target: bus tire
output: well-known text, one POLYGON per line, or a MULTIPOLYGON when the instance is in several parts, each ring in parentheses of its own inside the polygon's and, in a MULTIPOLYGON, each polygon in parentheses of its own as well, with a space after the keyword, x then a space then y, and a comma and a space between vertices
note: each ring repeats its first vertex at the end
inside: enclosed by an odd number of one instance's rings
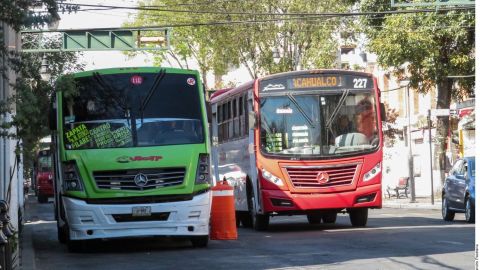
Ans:
POLYGON ((88 250, 87 245, 87 241, 85 240, 73 240, 67 239, 67 247, 69 252, 74 253, 82 253, 88 250))
POLYGON ((336 222, 337 216, 337 212, 335 211, 330 211, 332 212, 327 212, 323 214, 322 215, 322 220, 324 223, 333 224, 336 222))
POLYGON ((58 241, 62 244, 66 244, 69 238, 69 230, 66 224, 62 226, 59 226, 59 221, 57 221, 57 237, 58 241))
POLYGON ((38 203, 47 203, 48 201, 48 196, 40 194, 38 194, 37 201, 38 199, 38 203))
POLYGON ((253 226, 253 224, 251 216, 249 212, 243 212, 239 213, 239 220, 242 226, 246 228, 252 228, 253 226))
POLYGON ((349 210, 349 215, 352 226, 357 227, 361 227, 366 226, 368 218, 368 208, 353 208, 349 210))
POLYGON ((316 213, 309 213, 311 214, 307 214, 307 217, 309 224, 313 225, 316 224, 320 224, 322 219, 322 216, 320 214, 316 213))
POLYGON ((204 236, 194 236, 190 238, 191 243, 194 248, 202 248, 207 246, 208 245, 209 237, 208 235, 204 236))
POLYGON ((253 226, 255 230, 260 231, 265 231, 268 229, 270 216, 265 214, 257 214, 253 216, 253 226))
POLYGON ((250 187, 247 192, 248 198, 248 202, 249 216, 250 220, 247 221, 248 226, 251 220, 251 228, 252 226, 254 230, 260 231, 264 231, 268 229, 269 223, 269 215, 261 214, 257 214, 254 207, 255 201, 254 193, 252 189, 251 184, 250 187))

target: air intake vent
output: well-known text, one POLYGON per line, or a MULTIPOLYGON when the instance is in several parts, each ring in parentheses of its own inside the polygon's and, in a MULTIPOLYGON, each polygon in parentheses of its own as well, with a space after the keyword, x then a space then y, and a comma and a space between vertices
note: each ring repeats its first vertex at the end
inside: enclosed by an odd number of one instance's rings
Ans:
POLYGON ((145 169, 127 170, 105 171, 95 171, 93 174, 96 184, 99 189, 118 190, 137 190, 135 191, 147 190, 180 185, 183 183, 185 175, 185 168, 164 168, 160 169, 145 169))
POLYGON ((317 167, 309 167, 305 166, 299 167, 286 167, 287 172, 292 185, 296 188, 323 188, 347 185, 352 185, 358 164, 350 164, 348 165, 333 166, 317 167))

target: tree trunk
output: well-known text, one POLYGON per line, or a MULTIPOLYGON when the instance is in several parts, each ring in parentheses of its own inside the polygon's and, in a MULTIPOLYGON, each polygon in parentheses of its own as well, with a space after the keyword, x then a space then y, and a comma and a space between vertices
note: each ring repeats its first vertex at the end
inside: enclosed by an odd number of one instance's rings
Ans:
MULTIPOLYGON (((443 185, 445 179, 446 159, 446 146, 447 138, 449 134, 449 116, 444 116, 442 117, 437 117, 437 130, 435 148, 435 158, 436 162, 435 167, 440 170, 440 174, 442 185, 443 185)), ((438 89, 437 96, 437 109, 449 109, 451 100, 451 96, 452 82, 447 78, 439 80, 437 85, 438 89)))

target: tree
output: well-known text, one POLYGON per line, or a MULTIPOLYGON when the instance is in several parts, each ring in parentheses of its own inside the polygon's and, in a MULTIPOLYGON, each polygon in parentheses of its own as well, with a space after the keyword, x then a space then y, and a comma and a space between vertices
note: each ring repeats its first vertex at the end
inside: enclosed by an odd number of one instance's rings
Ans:
POLYGON ((309 68, 327 68, 336 66, 339 36, 337 32, 341 29, 349 27, 349 22, 339 18, 322 18, 305 15, 305 13, 344 12, 350 8, 351 1, 339 1, 289 0, 279 1, 269 0, 247 1, 215 1, 193 5, 184 3, 179 0, 152 0, 143 2, 139 6, 143 8, 128 26, 140 26, 167 25, 174 26, 171 43, 173 48, 166 52, 156 53, 157 64, 170 57, 181 67, 185 66, 188 59, 192 58, 196 60, 201 71, 205 75, 207 71, 212 71, 216 74, 225 74, 229 66, 243 65, 247 68, 252 78, 267 74, 309 68), (274 60, 274 53, 278 57, 274 60))
MULTIPOLYGON (((0 100, 0 114, 2 118, 0 125, 0 136, 12 138, 18 140, 17 154, 21 151, 24 157, 24 168, 27 175, 31 167, 39 140, 49 134, 47 114, 49 110, 50 98, 54 91, 51 83, 59 76, 67 72, 82 69, 83 65, 77 64, 78 54, 71 52, 47 53, 43 54, 19 53, 5 48, 2 43, 0 47, 0 56, 6 60, 1 69, 2 76, 6 76, 7 67, 16 72, 17 76, 16 80, 13 84, 14 94, 6 100, 0 100), (52 77, 50 82, 43 81, 40 75, 41 62, 44 58, 49 64, 49 72, 52 77), (5 118, 8 113, 12 118, 5 118)), ((13 29, 17 31, 26 26, 38 26, 50 23, 53 18, 57 16, 57 3, 53 0, 32 1, 28 0, 2 1, 0 5, 0 20, 9 24, 13 29), (28 12, 31 6, 38 3, 47 5, 47 15, 35 16, 28 12)), ((48 38, 44 40, 47 48, 58 47, 58 43, 62 41, 57 38, 48 38)), ((24 48, 28 48, 28 44, 32 43, 35 36, 23 36, 24 48)))
MULTIPOLYGON (((377 14, 364 17, 362 21, 369 40, 368 48, 378 56, 378 62, 385 67, 393 67, 395 73, 399 79, 406 78, 410 80, 410 88, 423 93, 438 89, 436 108, 441 109, 449 108, 452 99, 459 99, 463 96, 473 92, 474 79, 462 78, 454 82, 447 76, 456 75, 469 75, 474 73, 475 56, 474 49, 474 40, 475 14, 473 9, 465 10, 440 10, 436 12, 403 14, 377 14)), ((448 117, 439 117, 437 123, 437 139, 436 150, 438 163, 443 177, 445 168, 445 144, 448 133, 449 122, 448 117)), ((362 0, 360 4, 361 10, 370 12, 379 11, 393 11, 397 9, 390 7, 390 0, 362 0)))

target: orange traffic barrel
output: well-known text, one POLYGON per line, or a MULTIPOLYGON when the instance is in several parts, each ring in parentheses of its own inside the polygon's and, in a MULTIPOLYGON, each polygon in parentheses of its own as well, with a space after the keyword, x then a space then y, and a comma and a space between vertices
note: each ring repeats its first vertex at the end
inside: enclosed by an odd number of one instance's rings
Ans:
POLYGON ((224 181, 219 181, 216 186, 212 188, 212 201, 211 216, 210 239, 215 240, 236 240, 238 237, 237 232, 235 212, 234 199, 234 192, 233 188, 227 182, 225 178, 224 181))

